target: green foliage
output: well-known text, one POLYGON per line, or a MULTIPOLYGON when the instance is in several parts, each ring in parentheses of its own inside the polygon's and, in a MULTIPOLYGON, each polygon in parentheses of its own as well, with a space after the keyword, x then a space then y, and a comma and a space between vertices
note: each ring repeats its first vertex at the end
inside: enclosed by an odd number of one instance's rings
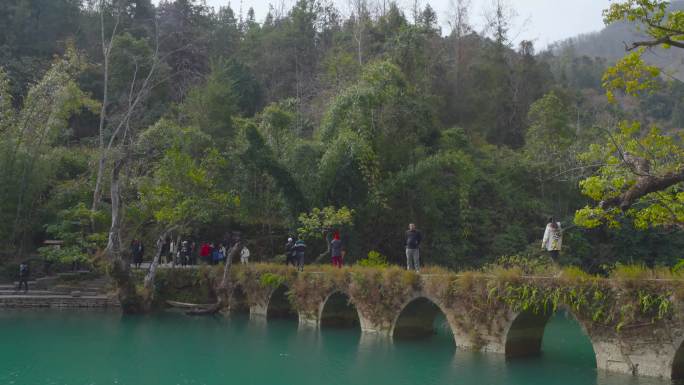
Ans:
POLYGON ((40 81, 31 86, 18 108, 13 110, 10 97, 7 91, 7 79, 0 73, 0 113, 5 120, 0 123, 3 135, 0 141, 0 168, 2 176, 0 194, 2 201, 0 205, 0 217, 3 223, 0 227, 0 234, 11 243, 23 240, 25 235, 43 224, 32 222, 41 217, 37 213, 53 185, 58 181, 57 168, 62 165, 60 144, 68 137, 69 119, 85 110, 98 111, 99 105, 87 93, 80 89, 76 79, 87 67, 84 57, 74 48, 73 44, 68 44, 64 57, 57 57, 49 70, 45 73, 40 81))
MULTIPOLYGON (((112 50, 110 58, 111 74, 111 85, 115 94, 126 93, 130 92, 130 88, 131 79, 137 79, 136 83, 144 81, 144 78, 151 68, 153 64, 153 51, 148 42, 144 39, 139 39, 127 32, 115 36, 112 43, 112 50)), ((134 85, 139 86, 139 84, 134 85)))
POLYGON ((248 125, 246 128, 246 136, 248 143, 248 147, 243 156, 245 163, 252 165, 272 178, 282 193, 284 198, 288 205, 291 213, 295 216, 307 207, 307 202, 299 187, 295 182, 289 171, 281 164, 254 125, 248 125))
POLYGON ((353 220, 354 211, 346 207, 337 208, 329 206, 322 209, 317 208, 313 208, 311 212, 307 213, 303 213, 299 215, 299 222, 302 226, 297 229, 300 236, 307 239, 316 238, 335 229, 339 229, 351 225, 353 220))
POLYGON ((672 269, 674 273, 678 274, 684 272, 684 259, 680 259, 673 267, 672 269))
POLYGON ((680 10, 673 10, 669 9, 671 2, 663 0, 627 0, 614 3, 607 9, 603 12, 604 22, 608 24, 623 21, 638 23, 639 29, 655 41, 651 46, 662 45, 667 48, 684 40, 682 33, 684 30, 684 12, 680 10))
POLYGON ((622 121, 607 143, 593 145, 582 157, 586 162, 603 164, 594 175, 579 183, 583 193, 595 201, 619 200, 617 204, 606 207, 600 205, 597 207, 589 206, 577 211, 575 218, 577 224, 588 227, 594 227, 607 222, 611 227, 619 226, 619 218, 624 215, 633 218, 636 228, 644 229, 650 226, 665 226, 680 223, 684 220, 684 199, 676 183, 636 197, 626 206, 622 206, 626 192, 640 183, 644 183, 642 177, 650 175, 662 177, 679 172, 684 158, 684 151, 681 146, 679 137, 662 131, 655 126, 645 130, 640 123, 622 121))
POLYGON ((367 258, 359 260, 357 264, 362 267, 366 267, 385 268, 389 266, 387 257, 383 255, 376 251, 372 250, 373 251, 368 252, 367 258))
POLYGON ((657 80, 661 73, 659 68, 651 65, 647 65, 642 58, 644 51, 644 47, 627 55, 612 67, 608 68, 603 77, 603 86, 610 102, 616 102, 615 91, 619 90, 630 96, 637 97, 654 92, 657 88, 659 84, 657 80))
POLYGON ((178 227, 183 230, 194 224, 207 223, 228 214, 229 209, 239 206, 239 197, 225 191, 219 183, 220 172, 227 166, 225 159, 217 150, 213 149, 206 152, 202 158, 197 159, 185 152, 176 145, 166 150, 153 176, 142 185, 140 202, 142 210, 149 212, 156 222, 168 228, 178 227))
POLYGON ((223 141, 232 138, 235 133, 233 118, 238 109, 238 101, 234 90, 236 86, 230 72, 231 66, 223 60, 212 63, 211 72, 204 84, 193 89, 184 104, 184 109, 193 125, 199 128, 214 139, 223 141))
POLYGON ((672 313, 672 292, 666 288, 650 287, 645 283, 639 283, 637 288, 629 285, 613 287, 607 282, 594 277, 590 277, 583 273, 575 273, 576 270, 570 270, 562 275, 559 284, 542 284, 517 280, 511 281, 500 281, 496 285, 489 283, 489 298, 502 302, 515 311, 528 311, 538 314, 546 314, 556 311, 561 304, 569 307, 575 316, 583 320, 585 325, 597 329, 609 327, 619 330, 626 326, 645 321, 653 323, 668 318, 672 313))
POLYGON ((46 232, 52 237, 63 242, 63 246, 59 247, 42 247, 37 250, 48 261, 65 263, 78 262, 86 262, 91 258, 95 250, 100 250, 107 244, 107 232, 90 232, 94 225, 97 228, 102 228, 107 218, 102 212, 89 210, 83 203, 78 203, 73 207, 62 211, 58 213, 58 221, 46 227, 46 232))
MULTIPOLYGON (((678 186, 681 182, 682 164, 682 150, 680 134, 668 133, 654 125, 646 128, 640 121, 622 121, 615 132, 610 132, 607 142, 594 145, 583 156, 583 160, 601 164, 596 173, 583 181, 580 185, 583 193, 599 203, 595 206, 588 206, 578 211, 574 219, 577 224, 588 227, 595 227, 603 223, 613 227, 619 226, 622 215, 633 219, 636 227, 643 230, 651 226, 669 226, 682 224, 684 219, 683 199, 678 186)), ((658 0, 629 0, 613 4, 603 13, 606 24, 625 20, 639 23, 650 40, 633 43, 631 49, 636 49, 606 71, 603 82, 610 101, 616 102, 615 92, 620 91, 631 97, 641 97, 654 91, 660 84, 661 71, 658 67, 646 64, 642 57, 646 47, 684 47, 681 43, 684 30, 684 12, 678 10, 668 11, 669 2, 658 0)))
POLYGON ((266 272, 268 273, 263 273, 260 277, 259 282, 262 287, 267 287, 273 289, 275 289, 284 283, 285 279, 283 276, 276 274, 266 272))
POLYGON ((529 117, 530 125, 526 134, 526 142, 525 149, 528 154, 535 159, 541 162, 557 162, 564 154, 573 143, 575 138, 575 131, 570 125, 570 113, 566 105, 556 92, 552 92, 545 95, 540 99, 533 103, 529 112, 529 117))
MULTIPOLYGON (((108 161, 126 159, 122 173, 123 237, 156 237, 160 227, 176 229, 184 237, 214 238, 240 228, 261 253, 282 253, 277 241, 301 226, 312 251, 319 251, 328 228, 341 227, 349 255, 364 256, 370 249, 387 256, 388 263, 403 263, 403 235, 407 223, 417 223, 424 236, 422 255, 429 264, 480 267, 505 255, 537 256, 545 216, 554 215, 564 222, 576 212, 576 223, 593 228, 607 223, 610 229, 573 231, 567 235, 561 262, 578 263, 594 272, 617 261, 669 265, 678 259, 682 235, 671 230, 682 223, 681 183, 648 194, 624 206, 614 203, 645 180, 625 161, 625 154, 648 160, 654 179, 680 173, 680 122, 684 91, 678 82, 669 82, 644 53, 636 50, 606 72, 602 82, 617 103, 608 104, 596 94, 607 59, 573 50, 573 44, 536 55, 531 42, 512 47, 511 21, 504 8, 489 22, 491 35, 485 36, 462 24, 449 37, 441 34, 432 8, 416 9, 412 19, 395 3, 379 16, 360 5, 353 18, 345 17, 333 5, 311 0, 298 1, 289 11, 268 15, 262 24, 248 15, 242 23, 230 7, 215 11, 200 2, 106 2, 103 11, 74 0, 14 1, 0 5, 0 142, 0 233, 8 244, 29 254, 48 228, 50 237, 71 238, 61 253, 73 255, 89 254, 100 246, 107 222, 110 161, 105 168, 102 209, 91 229, 81 224, 93 220, 74 213, 91 206, 94 169, 99 158, 98 105, 89 95, 103 96, 103 69, 99 11, 109 33, 117 26, 109 59, 109 95, 103 134, 106 141, 120 121, 127 121, 119 138, 121 147, 109 153, 108 161), (156 69, 142 100, 126 119, 130 99, 141 87, 152 64, 156 69), (641 121, 606 130, 605 121, 641 121)), ((613 3, 604 16, 609 23, 625 19, 639 23, 648 38, 674 48, 681 40, 681 13, 660 0, 626 0, 613 3)), ((529 266, 499 270, 499 274, 513 279, 529 266)))
POLYGON ((551 259, 547 256, 539 257, 530 257, 517 255, 499 257, 495 262, 484 266, 483 270, 495 272, 500 269, 504 269, 508 270, 513 269, 520 269, 521 272, 527 275, 543 275, 554 274, 556 270, 551 259))

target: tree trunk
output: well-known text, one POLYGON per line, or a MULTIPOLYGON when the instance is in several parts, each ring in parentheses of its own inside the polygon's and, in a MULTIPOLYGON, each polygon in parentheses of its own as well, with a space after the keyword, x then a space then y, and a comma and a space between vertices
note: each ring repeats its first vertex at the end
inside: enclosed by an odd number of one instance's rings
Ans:
POLYGON ((101 197, 101 188, 105 165, 106 161, 106 157, 104 145, 104 129, 106 118, 108 99, 109 73, 109 56, 119 20, 117 16, 117 21, 112 34, 111 38, 108 43, 105 40, 104 5, 104 0, 100 0, 100 23, 101 41, 103 57, 103 99, 101 109, 98 129, 100 157, 98 163, 98 167, 96 177, 96 182, 93 194, 93 199, 91 209, 93 211, 97 210, 101 197))
POLYGON ((111 224, 108 239, 108 243, 105 252, 106 256, 111 259, 121 259, 121 237, 122 209, 120 190, 120 176, 121 170, 125 163, 125 160, 117 160, 114 164, 112 172, 110 191, 111 201, 111 224))
POLYGON ((221 283, 218 286, 216 290, 217 298, 217 303, 209 308, 203 309, 195 309, 185 313, 189 315, 214 315, 222 309, 227 308, 230 304, 229 280, 230 272, 232 265, 232 261, 242 249, 242 242, 238 241, 230 250, 226 258, 226 262, 221 283))
POLYGON ((101 190, 102 182, 106 161, 105 151, 104 148, 101 148, 100 158, 98 162, 98 167, 96 177, 96 183, 94 188, 93 197, 93 201, 91 207, 91 211, 96 211, 99 207, 100 202, 101 198, 101 190))
POLYGON ((123 218, 120 191, 120 174, 125 162, 124 160, 119 160, 114 163, 110 190, 112 205, 112 217, 107 246, 104 253, 105 257, 111 265, 111 275, 117 285, 119 299, 123 312, 129 314, 140 313, 144 311, 142 298, 137 292, 135 283, 130 274, 130 263, 123 255, 121 247, 121 238, 120 233, 122 220, 123 218))
POLYGON ((326 256, 330 256, 331 252, 331 245, 333 233, 333 231, 329 229, 325 229, 327 230, 324 230, 324 236, 326 243, 326 249, 327 250, 322 253, 316 258, 315 263, 321 263, 326 256))
MULTIPOLYGON (((163 245, 167 236, 168 232, 164 232, 158 239, 156 245, 156 252, 152 262, 144 279, 144 289, 153 293, 154 284, 157 270, 161 256, 163 245)), ((150 294, 149 296, 150 302, 153 298, 153 294, 150 294)))

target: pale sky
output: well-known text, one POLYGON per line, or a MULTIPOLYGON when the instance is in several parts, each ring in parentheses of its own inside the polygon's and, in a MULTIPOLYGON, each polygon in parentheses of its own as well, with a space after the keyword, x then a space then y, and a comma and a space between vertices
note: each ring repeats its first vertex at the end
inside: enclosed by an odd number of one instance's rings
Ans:
MULTIPOLYGON (((526 40, 532 40, 538 48, 544 48, 550 43, 583 33, 597 31, 603 28, 602 15, 602 10, 608 7, 610 0, 507 0, 518 13, 511 35, 515 41, 526 40)), ((251 6, 255 11, 257 21, 261 22, 267 13, 270 3, 279 9, 289 10, 296 0, 206 0, 207 5, 218 8, 230 4, 237 14, 241 7, 244 15, 251 6)), ((429 3, 436 11, 444 31, 448 31, 448 19, 452 9, 450 5, 454 0, 398 0, 399 5, 407 11, 412 8, 415 1, 423 5, 429 3)), ((477 31, 482 31, 483 15, 493 0, 471 0, 470 20, 477 31)), ((350 8, 348 0, 333 0, 338 7, 345 15, 350 8)))

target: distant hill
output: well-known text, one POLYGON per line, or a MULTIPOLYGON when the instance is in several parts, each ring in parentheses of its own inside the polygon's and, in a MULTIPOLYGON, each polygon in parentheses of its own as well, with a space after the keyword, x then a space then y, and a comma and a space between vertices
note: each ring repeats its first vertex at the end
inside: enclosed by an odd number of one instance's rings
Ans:
MULTIPOLYGON (((611 64, 623 57, 626 53, 625 43, 644 39, 645 35, 639 32, 637 26, 627 23, 616 23, 608 26, 599 32, 584 34, 558 42, 550 46, 550 50, 556 54, 571 50, 575 56, 584 56, 605 58, 611 64)), ((673 49, 651 49, 645 55, 646 60, 651 64, 664 68, 666 72, 684 82, 684 50, 675 48, 673 49)), ((672 3, 671 9, 684 10, 684 1, 677 1, 672 3)))

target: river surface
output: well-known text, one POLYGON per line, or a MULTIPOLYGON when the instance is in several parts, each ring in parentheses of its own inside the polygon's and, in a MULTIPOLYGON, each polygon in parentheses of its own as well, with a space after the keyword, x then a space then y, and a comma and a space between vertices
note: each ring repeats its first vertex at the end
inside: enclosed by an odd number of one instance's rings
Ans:
POLYGON ((3 311, 0 316, 0 384, 99 385, 104 384, 142 385, 165 384, 308 385, 536 385, 670 385, 669 381, 638 379, 624 375, 606 374, 596 370, 591 345, 575 322, 560 314, 552 319, 546 329, 541 357, 507 361, 500 355, 468 352, 456 349, 452 338, 444 325, 435 336, 426 339, 390 341, 362 336, 358 329, 298 330, 297 320, 251 320, 245 315, 233 315, 229 317, 192 317, 171 313, 148 316, 128 316, 107 312, 3 311))

